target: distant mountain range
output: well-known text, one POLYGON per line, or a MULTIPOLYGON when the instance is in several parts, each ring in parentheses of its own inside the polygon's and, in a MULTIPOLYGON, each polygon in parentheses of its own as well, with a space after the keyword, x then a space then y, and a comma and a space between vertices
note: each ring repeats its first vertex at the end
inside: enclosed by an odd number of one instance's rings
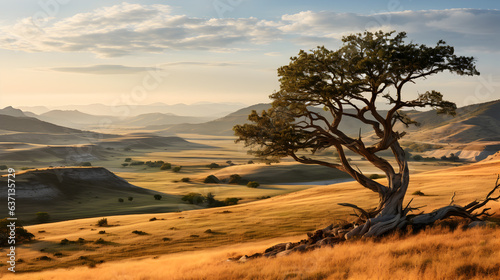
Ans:
POLYGON ((182 116, 205 117, 213 118, 221 117, 244 107, 248 105, 240 103, 219 103, 201 102, 188 105, 183 103, 171 105, 160 103, 156 103, 145 105, 119 105, 113 106, 101 104, 77 105, 57 106, 49 108, 42 106, 20 106, 19 109, 32 112, 38 114, 43 114, 53 110, 77 110, 83 113, 94 115, 102 115, 119 117, 123 119, 143 114, 156 113, 172 114, 182 116))

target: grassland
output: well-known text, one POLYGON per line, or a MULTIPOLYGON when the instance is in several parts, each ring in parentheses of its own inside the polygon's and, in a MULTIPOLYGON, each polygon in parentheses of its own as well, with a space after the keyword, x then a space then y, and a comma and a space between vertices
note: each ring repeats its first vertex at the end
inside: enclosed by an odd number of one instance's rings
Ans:
MULTIPOLYGON (((32 279, 65 279, 69 277, 77 279, 88 279, 89 275, 96 279, 120 279, 129 275, 131 279, 204 279, 235 279, 282 279, 289 274, 288 279, 338 279, 339 275, 346 275, 347 279, 369 279, 376 274, 385 279, 384 275, 402 275, 402 279, 447 279, 455 275, 458 279, 473 275, 480 277, 485 271, 497 273, 498 257, 498 229, 481 229, 463 232, 427 234, 402 240, 395 238, 386 242, 362 241, 337 246, 333 249, 326 249, 276 260, 256 260, 246 264, 224 263, 229 255, 250 254, 282 241, 296 241, 303 238, 305 233, 348 217, 351 211, 336 204, 342 202, 351 202, 363 207, 373 207, 378 196, 361 188, 353 181, 334 185, 318 186, 254 202, 222 208, 203 209, 175 213, 128 215, 107 217, 110 227, 96 227, 97 218, 36 225, 26 227, 38 237, 35 242, 18 247, 18 256, 24 260, 19 264, 18 271, 30 273, 18 275, 32 279), (36 271, 75 267, 76 270, 60 270, 40 273, 36 271), (77 241, 80 237, 83 241, 65 245, 61 244, 61 240, 77 241), (423 263, 427 263, 424 273, 417 274, 423 263), (143 235, 133 234, 136 230, 147 233, 143 235), (82 268, 82 266, 98 266, 92 269, 82 268), (100 237, 105 241, 96 243, 100 237), (43 260, 44 255, 52 260, 43 260), (460 257, 454 260, 453 255, 460 257)), ((483 197, 491 188, 500 168, 500 160, 446 169, 424 172, 412 176, 407 200, 413 199, 412 206, 423 206, 422 210, 428 211, 449 204, 451 195, 456 192, 455 203, 464 204, 483 197), (422 196, 411 195, 418 190, 426 195, 422 196)), ((491 203, 492 209, 500 209, 500 203, 491 203)))

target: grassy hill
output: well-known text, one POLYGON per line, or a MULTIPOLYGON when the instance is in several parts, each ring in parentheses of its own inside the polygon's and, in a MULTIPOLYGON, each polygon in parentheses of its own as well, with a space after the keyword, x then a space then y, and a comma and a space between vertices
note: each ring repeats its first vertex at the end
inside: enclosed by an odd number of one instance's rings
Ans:
MULTIPOLYGON (((97 218, 27 226, 28 230, 36 235, 38 241, 18 247, 17 252, 25 261, 18 266, 19 271, 30 271, 79 266, 94 266, 102 260, 107 262, 92 270, 80 267, 73 271, 61 270, 39 274, 19 274, 15 279, 30 279, 42 277, 55 277, 49 279, 61 279, 70 275, 77 277, 105 277, 115 273, 125 276, 154 279, 197 279, 202 276, 212 279, 242 279, 246 274, 258 279, 280 279, 284 273, 291 273, 290 279, 312 278, 338 279, 338 272, 368 280, 373 273, 384 275, 401 275, 402 279, 469 279, 462 275, 454 276, 459 266, 470 263, 479 265, 475 274, 482 275, 481 269, 495 269, 495 262, 498 258, 498 230, 481 230, 447 235, 442 233, 412 237, 401 243, 396 239, 385 241, 374 241, 349 243, 308 253, 304 255, 298 254, 275 260, 261 259, 242 264, 224 262, 228 257, 258 252, 273 244, 288 241, 296 241, 304 238, 306 232, 321 228, 333 222, 348 218, 352 210, 336 205, 342 202, 350 202, 366 208, 374 206, 378 196, 360 187, 354 182, 333 185, 320 186, 301 191, 250 203, 222 208, 203 209, 178 213, 128 215, 108 217, 110 227, 96 227, 97 218), (59 242, 65 238, 73 241, 83 237, 82 244, 63 245, 59 242), (163 254, 196 251, 196 252, 158 257, 163 254), (134 229, 142 231, 145 235, 133 234, 134 229), (428 270, 418 273, 423 263, 428 270), (438 269, 448 264, 453 264, 450 269, 438 269), (374 269, 367 265, 367 261, 373 261, 374 269), (49 257, 51 261, 43 261, 43 256, 49 257), (417 273, 410 278, 409 270, 417 273), (101 237, 105 243, 95 243, 101 237), (136 270, 139 266, 148 268, 136 270), (396 266, 386 266, 395 262, 396 266)), ((412 176, 406 202, 413 198, 412 207, 423 206, 420 210, 427 211, 449 204, 451 195, 456 191, 455 202, 462 205, 476 199, 483 198, 493 185, 500 167, 500 161, 489 161, 476 164, 417 174, 412 176), (424 196, 411 195, 417 190, 424 192, 424 196)), ((494 211, 500 208, 500 202, 490 204, 494 211)))
MULTIPOLYGON (((166 194, 138 187, 131 184, 104 168, 96 167, 66 167, 62 168, 51 168, 27 170, 16 174, 16 217, 28 223, 37 223, 35 212, 47 212, 51 217, 50 221, 58 221, 72 219, 129 213, 152 213, 177 211, 180 205, 184 207, 184 203, 180 200, 180 196, 166 194), (154 200, 155 193, 163 196, 162 200, 154 200), (122 198, 125 202, 119 202, 118 198, 122 198), (130 196, 133 200, 129 201, 130 196)), ((1 198, 6 200, 7 178, 3 175, 0 179, 1 198)), ((187 207, 196 210, 197 206, 187 207)))

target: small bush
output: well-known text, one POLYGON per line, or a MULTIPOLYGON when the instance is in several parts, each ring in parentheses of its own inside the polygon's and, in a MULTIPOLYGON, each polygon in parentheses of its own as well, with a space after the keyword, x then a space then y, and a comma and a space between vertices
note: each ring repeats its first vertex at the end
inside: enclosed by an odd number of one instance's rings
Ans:
POLYGON ((414 192, 413 191, 412 195, 421 196, 425 196, 425 194, 419 190, 414 192))
POLYGON ((249 183, 248 181, 247 187, 254 188, 256 188, 260 186, 260 184, 258 182, 254 181, 250 181, 249 183))
POLYGON ((253 160, 250 160, 246 163, 249 164, 254 164, 253 160))
POLYGON ((179 173, 182 168, 182 166, 177 166, 173 168, 172 171, 177 173, 178 171, 179 173))
POLYGON ((42 223, 48 222, 50 219, 50 215, 46 212, 37 212, 36 214, 36 218, 37 222, 42 223))
POLYGON ((128 197, 128 201, 133 201, 133 197, 128 197))
POLYGON ((83 162, 79 164, 81 165, 79 166, 92 166, 90 162, 83 162))
POLYGON ((146 163, 143 161, 133 161, 129 164, 132 166, 139 165, 143 165, 146 163))
POLYGON ((107 218, 103 218, 99 220, 98 219, 97 226, 102 227, 108 226, 108 222, 107 218))
POLYGON ((211 169, 217 168, 220 168, 220 165, 216 163, 212 163, 206 166, 211 169))
POLYGON ((125 167, 129 165, 128 163, 122 163, 121 166, 125 167))
POLYGON ((98 244, 106 244, 107 243, 104 239, 100 238, 98 239, 93 243, 98 244))
POLYGON ((61 245, 66 245, 70 243, 70 241, 69 240, 65 238, 66 239, 62 239, 60 242, 61 245))
POLYGON ((124 199, 122 198, 118 198, 118 202, 123 203, 124 201, 124 199))
POLYGON ((368 177, 371 179, 376 179, 385 178, 385 176, 383 175, 376 174, 372 174, 368 177))
POLYGON ((224 200, 224 204, 228 206, 232 205, 236 205, 237 204, 239 200, 242 200, 239 198, 227 198, 224 200))
POLYGON ((170 241, 171 239, 172 238, 165 237, 161 239, 163 240, 161 241, 170 241))
POLYGON ((183 196, 181 199, 190 203, 191 204, 195 204, 197 205, 202 203, 206 200, 204 196, 202 194, 193 192, 183 196))
POLYGON ((269 196, 263 196, 255 198, 258 199, 258 200, 272 198, 269 196))
POLYGON ((236 165, 230 160, 229 160, 225 162, 230 166, 236 165))
POLYGON ((8 168, 7 165, 0 165, 0 170, 4 170, 8 168))
POLYGON ((240 175, 236 174, 231 174, 233 175, 230 175, 228 183, 231 184, 239 184, 241 182, 242 178, 240 175))
MULTIPOLYGON (((35 236, 33 234, 28 232, 22 225, 20 221, 17 221, 15 230, 16 232, 16 245, 27 241, 31 241, 35 236)), ((0 238, 0 246, 9 246, 7 236, 9 236, 10 230, 8 226, 11 222, 5 218, 3 219, 0 219, 0 236, 3 238, 0 238)))
POLYGON ((101 231, 99 231, 98 234, 105 234, 107 232, 103 230, 101 231))
POLYGON ((131 162, 132 159, 130 158, 125 158, 125 160, 123 161, 127 162, 131 162))
POLYGON ((162 198, 162 196, 158 194, 155 194, 154 197, 155 200, 161 200, 162 198))
POLYGON ((160 170, 167 170, 171 169, 171 164, 169 163, 163 163, 160 168, 160 170))
POLYGON ((181 181, 184 182, 190 182, 190 178, 185 177, 187 178, 182 178, 181 181))
POLYGON ((422 161, 423 159, 424 158, 420 155, 415 155, 412 157, 414 161, 422 161))
POLYGON ((147 235, 148 233, 141 231, 135 230, 131 232, 138 235, 147 235))
POLYGON ((206 184, 213 183, 217 184, 221 182, 220 181, 215 175, 211 175, 207 176, 204 180, 205 185, 206 184))

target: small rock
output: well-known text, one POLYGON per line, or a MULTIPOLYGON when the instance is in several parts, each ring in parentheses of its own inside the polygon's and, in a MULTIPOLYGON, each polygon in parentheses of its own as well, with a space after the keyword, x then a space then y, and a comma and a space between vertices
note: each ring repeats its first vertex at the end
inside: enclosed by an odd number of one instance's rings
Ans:
POLYGON ((484 221, 475 221, 471 222, 468 226, 468 228, 481 227, 487 226, 487 223, 484 221))
POLYGON ((245 255, 243 256, 237 261, 242 262, 243 262, 243 263, 247 261, 248 257, 249 256, 245 255))
POLYGON ((292 243, 290 242, 286 244, 285 249, 286 250, 287 250, 291 249, 292 245, 292 243))
POLYGON ((286 250, 281 252, 280 252, 276 254, 276 257, 281 257, 289 255, 291 252, 292 254, 292 250, 286 250))

